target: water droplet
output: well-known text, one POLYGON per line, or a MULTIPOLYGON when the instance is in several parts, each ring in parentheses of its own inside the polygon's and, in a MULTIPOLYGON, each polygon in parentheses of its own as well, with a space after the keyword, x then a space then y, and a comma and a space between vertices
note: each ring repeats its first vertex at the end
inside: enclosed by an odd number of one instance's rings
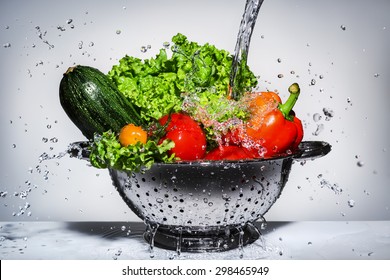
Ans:
POLYGON ((320 121, 322 118, 322 117, 319 113, 315 113, 313 116, 313 120, 316 122, 320 121))
POLYGON ((323 75, 319 75, 319 78, 322 79, 325 77, 323 75))
POLYGON ((279 78, 283 78, 285 76, 282 74, 278 74, 277 77, 279 78))
POLYGON ((116 34, 119 35, 121 34, 121 30, 116 30, 116 34))
POLYGON ((51 129, 52 126, 49 124, 45 127, 47 127, 47 129, 51 129))
POLYGON ((363 167, 364 166, 364 162, 360 160, 357 162, 357 166, 359 167, 363 167))
POLYGON ((345 25, 341 25, 340 27, 344 32, 346 30, 346 26, 345 25))
POLYGON ((11 44, 10 43, 7 43, 3 44, 3 47, 6 48, 10 48, 11 46, 11 44))
POLYGON ((59 30, 63 32, 64 31, 66 31, 66 28, 63 26, 58 25, 57 28, 59 30))
POLYGON ((381 75, 379 73, 375 73, 374 76, 376 78, 377 78, 381 75))
POLYGON ((126 229, 126 226, 122 226, 121 229, 123 231, 127 230, 126 229))
POLYGON ((341 194, 343 190, 342 189, 337 183, 333 183, 333 184, 327 180, 326 179, 322 179, 320 182, 320 185, 322 188, 325 187, 333 191, 334 191, 335 194, 341 194))
POLYGON ((324 129, 324 124, 318 124, 317 127, 316 132, 315 130, 312 134, 315 136, 318 136, 324 129))
POLYGON ((283 62, 282 61, 281 58, 278 58, 277 61, 279 63, 283 62))
POLYGON ((315 85, 316 84, 316 80, 314 79, 312 79, 310 85, 315 85))
POLYGON ((349 199, 351 200, 348 200, 348 204, 350 208, 351 206, 351 208, 355 206, 355 201, 353 199, 349 199))
POLYGON ((12 144, 12 148, 16 148, 16 144, 12 144))
POLYGON ((78 44, 78 48, 81 49, 83 48, 83 41, 80 41, 78 44))
POLYGON ((334 111, 332 109, 328 108, 323 108, 323 112, 326 117, 325 121, 326 120, 329 121, 330 119, 334 117, 334 111))
POLYGON ((161 198, 156 198, 156 202, 158 203, 162 203, 165 201, 161 198))
POLYGON ((163 45, 164 48, 167 49, 169 48, 170 44, 169 42, 164 42, 163 45))
POLYGON ((90 42, 88 46, 91 47, 93 47, 94 46, 94 42, 90 42))
POLYGON ((69 19, 65 22, 68 24, 71 24, 73 21, 73 19, 69 19))
POLYGON ((141 46, 140 50, 141 50, 142 53, 145 53, 147 51, 147 47, 145 46, 141 46))

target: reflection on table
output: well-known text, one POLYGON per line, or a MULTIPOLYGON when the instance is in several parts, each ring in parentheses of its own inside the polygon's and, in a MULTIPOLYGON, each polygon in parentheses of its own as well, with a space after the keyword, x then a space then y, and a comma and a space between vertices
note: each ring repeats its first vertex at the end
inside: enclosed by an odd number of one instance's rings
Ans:
POLYGON ((179 253, 154 247, 152 252, 148 243, 144 241, 143 236, 145 224, 136 222, 0 222, 0 258, 4 260, 9 259, 85 259, 89 260, 100 259, 106 260, 113 259, 238 259, 296 259, 304 260, 309 259, 362 259, 367 260, 390 259, 390 221, 355 221, 353 222, 268 222, 266 228, 261 231, 262 237, 255 242, 244 247, 243 252, 237 249, 218 253, 179 253))

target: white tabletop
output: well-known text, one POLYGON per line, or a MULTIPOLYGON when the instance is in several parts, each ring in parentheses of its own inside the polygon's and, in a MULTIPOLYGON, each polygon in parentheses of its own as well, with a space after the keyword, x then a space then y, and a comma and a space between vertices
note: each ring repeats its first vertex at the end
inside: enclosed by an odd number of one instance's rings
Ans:
MULTIPOLYGON (((53 260, 51 259, 93 260, 98 259, 103 260, 116 259, 120 260, 139 259, 240 259, 240 253, 238 249, 217 253, 183 253, 179 255, 175 252, 157 248, 151 253, 148 245, 142 237, 145 227, 143 223, 109 222, 0 222, 0 259, 7 260, 38 259, 53 260)), ((287 259, 306 260, 310 259, 319 260, 359 259, 368 260, 390 259, 390 221, 375 221, 329 222, 317 221, 315 222, 268 222, 266 229, 262 231, 262 237, 252 244, 245 246, 243 252, 243 259, 287 259)))

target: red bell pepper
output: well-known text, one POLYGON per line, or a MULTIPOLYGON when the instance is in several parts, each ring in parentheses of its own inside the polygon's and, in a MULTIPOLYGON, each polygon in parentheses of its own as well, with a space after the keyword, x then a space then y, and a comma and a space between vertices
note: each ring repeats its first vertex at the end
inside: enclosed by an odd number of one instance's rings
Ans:
MULTIPOLYGON (((295 83, 289 87, 290 96, 284 104, 280 103, 273 109, 267 112, 263 115, 260 124, 258 119, 252 117, 245 128, 244 139, 241 140, 243 146, 252 151, 259 154, 259 156, 270 157, 280 153, 284 153, 297 148, 303 137, 303 129, 301 121, 296 117, 292 109, 296 102, 300 93, 300 89, 298 84, 295 83)), ((274 98, 268 96, 264 98, 274 98)))

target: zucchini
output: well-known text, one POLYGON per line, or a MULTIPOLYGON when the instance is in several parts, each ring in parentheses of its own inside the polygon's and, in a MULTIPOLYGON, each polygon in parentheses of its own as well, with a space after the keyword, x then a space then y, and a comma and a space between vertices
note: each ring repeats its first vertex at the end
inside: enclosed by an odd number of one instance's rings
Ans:
POLYGON ((61 106, 72 121, 80 130, 84 136, 90 140, 93 139, 95 133, 100 134, 106 131, 110 130, 114 132, 119 132, 124 125, 131 123, 138 126, 143 126, 143 122, 139 114, 139 108, 132 104, 117 88, 106 75, 97 69, 87 66, 78 65, 69 68, 64 74, 59 86, 59 94, 61 106))

